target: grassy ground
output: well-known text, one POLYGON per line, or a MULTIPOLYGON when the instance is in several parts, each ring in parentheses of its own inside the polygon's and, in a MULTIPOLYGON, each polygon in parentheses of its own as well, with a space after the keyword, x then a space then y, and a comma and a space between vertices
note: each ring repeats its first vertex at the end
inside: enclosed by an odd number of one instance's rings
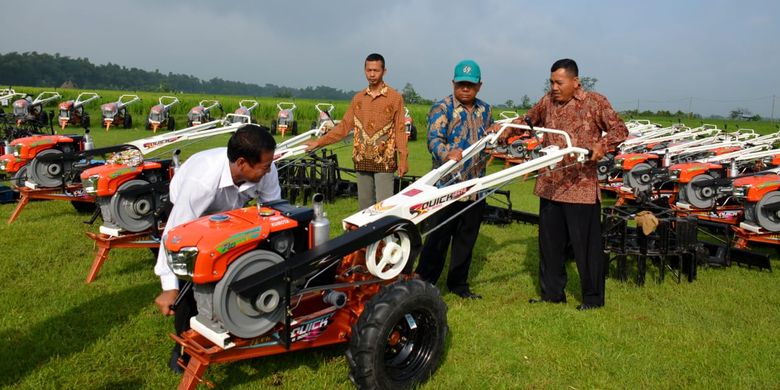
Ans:
MULTIPOLYGON (((600 310, 580 313, 574 309, 580 298, 575 264, 569 263, 569 305, 528 305, 527 299, 538 295, 536 227, 515 224, 503 227, 484 225, 476 246, 470 281, 474 290, 486 297, 480 301, 464 301, 442 290, 449 309, 450 334, 441 368, 423 388, 777 388, 780 381, 780 337, 780 277, 777 273, 734 267, 727 269, 701 269, 695 283, 649 282, 643 287, 607 279, 607 306, 600 310)), ((159 316, 152 301, 159 291, 159 282, 152 270, 154 259, 149 250, 114 250, 95 283, 83 284, 94 255, 93 243, 83 233, 98 229, 82 223, 88 216, 76 214, 68 202, 32 202, 13 225, 0 224, 0 281, 0 343, 0 386, 15 388, 172 388, 179 379, 165 368, 172 344, 167 335, 172 329, 171 319, 159 316)), ((343 345, 212 367, 207 372, 207 378, 225 388, 350 388, 343 345)), ((510 185, 514 207, 535 212, 538 202, 531 192, 531 182, 510 185)), ((95 131, 96 146, 104 146, 145 136, 144 130, 113 130, 109 133, 95 131)), ((431 163, 423 142, 411 142, 411 175, 427 173, 431 163)), ((336 233, 341 219, 356 210, 356 199, 343 199, 326 206, 336 233)), ((186 147, 185 155, 207 147, 224 145, 226 136, 186 147)), ((338 150, 342 164, 349 166, 349 146, 338 150)), ((0 219, 10 216, 14 205, 0 205, 0 219)), ((490 169, 500 169, 497 161, 490 169)))

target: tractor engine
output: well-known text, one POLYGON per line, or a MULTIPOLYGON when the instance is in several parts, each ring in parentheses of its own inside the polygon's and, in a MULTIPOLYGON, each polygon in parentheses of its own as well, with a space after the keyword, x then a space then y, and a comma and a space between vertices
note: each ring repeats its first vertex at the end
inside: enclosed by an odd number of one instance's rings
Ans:
MULTIPOLYGON (((314 209, 291 206, 286 200, 279 200, 257 207, 250 207, 204 217, 173 229, 163 238, 167 252, 169 266, 180 278, 192 280, 194 294, 199 314, 190 323, 198 332, 222 336, 227 340, 227 333, 244 338, 256 337, 267 332, 283 319, 287 304, 285 300, 285 282, 281 277, 264 283, 263 292, 250 301, 240 296, 230 287, 233 283, 245 276, 254 274, 285 261, 295 255, 305 252, 315 245, 328 240, 330 226, 322 211, 323 195, 315 195, 314 209)), ((303 285, 305 280, 293 281, 293 285, 303 285)))
POLYGON ((151 108, 149 115, 149 120, 152 121, 160 122, 164 121, 165 117, 165 111, 162 105, 156 105, 151 108))
POLYGON ((30 112, 31 106, 31 102, 26 99, 20 99, 13 102, 13 114, 15 118, 20 119, 29 119, 28 116, 32 113, 30 112))

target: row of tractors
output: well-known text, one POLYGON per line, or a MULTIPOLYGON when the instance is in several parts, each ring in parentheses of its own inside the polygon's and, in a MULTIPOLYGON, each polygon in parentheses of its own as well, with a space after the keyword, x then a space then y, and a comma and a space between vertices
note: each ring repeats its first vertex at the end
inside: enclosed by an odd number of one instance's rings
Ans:
POLYGON ((643 121, 629 121, 630 137, 599 162, 598 171, 601 190, 615 195, 617 205, 630 204, 636 205, 649 204, 669 209, 681 216, 694 216, 700 220, 716 224, 734 236, 732 246, 745 249, 749 243, 780 245, 780 133, 761 135, 750 129, 727 132, 714 125, 704 124, 693 129, 682 125, 662 126, 643 121))
MULTIPOLYGON (((11 89, 0 90, 0 101, 12 101, 13 112, 7 116, 0 107, 0 113, 4 122, 12 123, 16 129, 27 128, 22 134, 42 133, 47 126, 51 129, 51 134, 55 133, 53 124, 54 112, 46 112, 43 107, 63 97, 57 92, 42 92, 34 98, 30 95, 18 93, 11 89)), ((57 120, 60 130, 64 130, 67 125, 80 126, 88 129, 91 125, 91 118, 85 108, 91 102, 97 101, 101 97, 95 92, 84 92, 79 94, 75 100, 68 100, 59 103, 57 120)), ((129 128, 133 126, 133 119, 128 109, 130 105, 142 101, 137 95, 122 95, 114 102, 106 103, 100 106, 101 117, 100 125, 108 131, 112 126, 117 127, 129 128)), ((162 128, 172 131, 176 129, 176 119, 171 113, 172 108, 181 102, 174 96, 160 96, 157 104, 151 107, 145 123, 145 128, 154 132, 162 128)), ((277 107, 278 111, 270 126, 272 134, 289 135, 299 135, 298 122, 295 113, 297 106, 294 102, 278 102, 277 107)), ((210 121, 215 115, 214 110, 219 109, 224 117, 222 105, 216 100, 203 100, 187 112, 187 127, 210 121)), ((314 105, 317 112, 317 119, 312 121, 310 129, 316 129, 326 122, 333 120, 332 115, 335 105, 328 103, 318 103, 314 105)), ((255 100, 241 100, 234 114, 248 116, 253 123, 258 123, 253 114, 260 104, 255 100)), ((404 123, 409 140, 417 140, 417 130, 407 108, 405 111, 404 123)), ((5 141, 10 142, 14 137, 5 136, 5 141)))

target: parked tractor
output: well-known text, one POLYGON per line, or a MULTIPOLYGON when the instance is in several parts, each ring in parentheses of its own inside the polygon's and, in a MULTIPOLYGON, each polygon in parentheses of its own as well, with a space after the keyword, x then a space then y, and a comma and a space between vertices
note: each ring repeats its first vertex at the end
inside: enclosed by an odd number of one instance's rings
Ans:
POLYGON ((418 224, 455 201, 479 194, 485 194, 500 185, 562 162, 567 155, 574 164, 585 161, 588 150, 572 147, 567 133, 557 130, 536 128, 541 132, 553 132, 566 145, 544 148, 538 157, 487 176, 441 187, 435 185, 460 170, 465 161, 486 157, 485 148, 496 143, 504 128, 517 125, 506 125, 498 133, 487 136, 464 151, 461 162, 449 161, 424 176, 396 195, 343 220, 344 234, 329 241, 329 224, 324 217, 321 195, 315 195, 312 209, 292 206, 285 201, 278 201, 204 217, 171 229, 163 239, 169 266, 177 276, 191 281, 199 313, 189 321, 192 329, 179 336, 171 335, 191 357, 179 385, 179 389, 191 389, 200 383, 208 365, 282 353, 327 345, 348 343, 346 355, 352 382, 360 388, 394 389, 415 387, 429 378, 437 368, 443 355, 448 328, 445 304, 434 286, 412 276, 413 262, 421 248, 422 240, 418 224))
POLYGON ((79 161, 79 159, 63 159, 59 157, 74 155, 72 154, 91 149, 91 140, 88 131, 83 135, 37 135, 15 139, 10 143, 11 153, 0 156, 0 170, 8 176, 15 187, 23 187, 29 181, 37 186, 54 187, 71 184, 78 181, 78 177, 69 176, 65 173, 72 170, 72 165, 79 161))
POLYGON ((232 121, 240 121, 243 123, 257 123, 257 120, 252 116, 255 110, 259 105, 258 101, 252 100, 242 100, 239 102, 239 106, 234 112, 234 116, 230 117, 232 121))
POLYGON ((335 107, 333 104, 327 103, 315 103, 315 108, 318 114, 318 119, 312 122, 311 128, 314 129, 321 127, 323 123, 327 123, 332 122, 332 114, 331 114, 335 107))
POLYGON ((52 127, 50 122, 52 114, 47 113, 44 108, 45 105, 62 97, 58 92, 42 92, 34 99, 29 95, 13 102, 13 113, 17 128, 26 125, 39 129, 47 126, 52 127))
POLYGON ((175 128, 175 119, 170 111, 173 106, 179 103, 179 99, 172 96, 161 96, 159 99, 159 104, 151 107, 146 123, 146 130, 153 130, 156 134, 157 128, 166 127, 169 131, 173 131, 175 128))
POLYGON ((770 172, 739 178, 733 181, 733 196, 743 202, 744 210, 744 222, 740 224, 740 227, 754 233, 768 233, 777 234, 780 230, 780 176, 777 169, 770 172))
POLYGON ((294 118, 294 112, 297 107, 295 103, 291 102, 279 102, 277 105, 278 111, 277 118, 272 120, 271 125, 271 134, 281 134, 283 138, 289 129, 293 135, 298 135, 298 126, 297 122, 294 118))
POLYGON ((101 105, 102 123, 107 132, 111 126, 122 126, 126 129, 132 127, 132 117, 127 108, 130 105, 141 100, 137 95, 123 95, 115 102, 101 105))
POLYGON ((212 120, 211 110, 218 108, 222 109, 221 104, 216 100, 201 100, 198 105, 194 107, 189 111, 187 115, 188 119, 188 127, 190 127, 204 123, 212 120))
POLYGON ((59 116, 58 121, 62 131, 68 124, 75 125, 80 125, 85 129, 90 127, 90 117, 84 108, 86 104, 100 98, 99 94, 92 92, 84 92, 79 94, 75 100, 70 100, 59 103, 59 116))
MULTIPOLYGON (((221 123, 221 127, 214 127, 219 120, 171 133, 128 143, 135 149, 111 160, 105 165, 88 169, 81 173, 85 193, 96 196, 96 201, 100 207, 103 223, 100 228, 101 233, 113 236, 129 233, 141 232, 151 228, 160 228, 167 218, 168 196, 168 186, 176 165, 172 160, 144 160, 142 155, 180 141, 197 139, 234 132, 249 121, 249 117, 234 118, 235 114, 229 114, 221 123)), ((305 153, 305 145, 300 144, 313 136, 320 136, 324 132, 318 128, 282 143, 278 144, 274 156, 275 161, 305 153)))

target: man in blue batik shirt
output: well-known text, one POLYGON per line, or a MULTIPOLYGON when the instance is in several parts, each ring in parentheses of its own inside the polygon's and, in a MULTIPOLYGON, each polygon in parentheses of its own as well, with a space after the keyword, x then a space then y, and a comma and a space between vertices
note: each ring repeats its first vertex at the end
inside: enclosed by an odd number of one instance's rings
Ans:
MULTIPOLYGON (((463 151, 484 136, 486 131, 493 124, 491 106, 476 98, 482 84, 480 67, 474 60, 465 60, 456 64, 453 81, 453 94, 444 98, 433 105, 428 116, 428 148, 432 155, 434 169, 451 159, 457 161, 461 160, 463 151)), ((452 242, 452 255, 447 280, 447 286, 450 291, 462 298, 479 300, 481 296, 472 292, 468 284, 468 273, 472 258, 472 253, 479 231, 485 202, 468 199, 452 204, 432 217, 431 226, 437 226, 455 214, 467 209, 456 217, 428 235, 420 256, 420 261, 416 270, 422 279, 435 284, 442 272, 448 248, 452 242)), ((459 176, 452 183, 468 180, 485 175, 486 160, 477 158, 465 163, 459 176)))

